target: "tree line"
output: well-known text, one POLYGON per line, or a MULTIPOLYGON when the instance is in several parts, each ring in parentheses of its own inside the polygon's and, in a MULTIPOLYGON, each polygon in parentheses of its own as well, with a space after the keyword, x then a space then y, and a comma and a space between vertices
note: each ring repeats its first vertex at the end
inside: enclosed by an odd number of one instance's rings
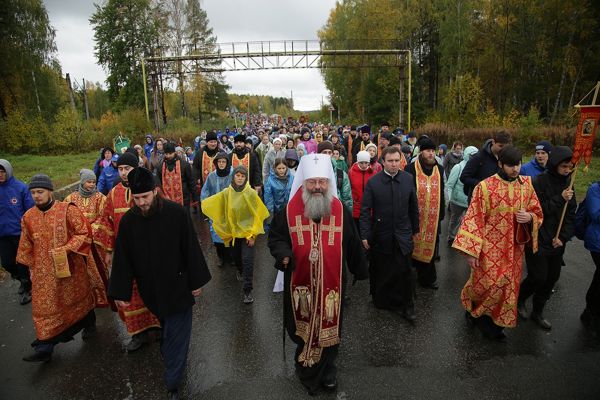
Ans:
MULTIPOLYGON (((476 120, 483 113, 494 113, 501 117, 513 112, 525 114, 535 107, 543 123, 555 125, 571 122, 572 106, 584 96, 600 77, 596 55, 600 49, 600 2, 591 0, 501 0, 345 0, 338 2, 318 36, 325 47, 352 47, 409 49, 412 53, 413 91, 413 118, 416 123, 441 121, 463 126, 481 126, 485 121, 476 120)), ((347 110, 353 119, 375 123, 389 119, 398 120, 398 69, 322 69, 324 80, 332 95, 332 102, 347 110)))

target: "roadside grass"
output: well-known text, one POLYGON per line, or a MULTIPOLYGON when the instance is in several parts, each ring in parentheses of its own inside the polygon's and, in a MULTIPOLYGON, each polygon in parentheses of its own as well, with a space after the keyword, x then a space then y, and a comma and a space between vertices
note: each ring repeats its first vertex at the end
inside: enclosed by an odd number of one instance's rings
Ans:
POLYGON ((99 155, 99 151, 77 154, 68 154, 56 156, 24 155, 12 155, 4 153, 0 153, 0 158, 7 159, 11 164, 13 168, 13 173, 16 178, 26 183, 28 183, 32 176, 38 173, 42 173, 46 174, 52 179, 55 190, 70 184, 79 180, 79 171, 83 168, 93 169, 94 164, 99 155))

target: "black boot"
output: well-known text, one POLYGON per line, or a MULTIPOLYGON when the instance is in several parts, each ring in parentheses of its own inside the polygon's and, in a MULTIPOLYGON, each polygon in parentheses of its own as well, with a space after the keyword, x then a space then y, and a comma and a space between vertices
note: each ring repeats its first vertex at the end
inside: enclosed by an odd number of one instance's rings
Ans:
POLYGON ((543 329, 546 330, 551 330, 552 326, 550 322, 544 318, 542 314, 537 312, 532 312, 531 316, 531 320, 534 322, 543 329))

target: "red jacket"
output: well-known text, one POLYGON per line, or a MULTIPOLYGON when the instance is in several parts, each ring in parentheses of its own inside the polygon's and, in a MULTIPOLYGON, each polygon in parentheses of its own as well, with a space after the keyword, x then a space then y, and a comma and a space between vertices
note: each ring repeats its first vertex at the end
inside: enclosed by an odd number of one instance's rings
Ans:
POLYGON ((376 173, 370 165, 367 170, 363 171, 359 168, 357 163, 354 163, 350 169, 348 173, 349 178, 351 186, 352 195, 353 203, 353 218, 359 218, 360 214, 361 206, 362 199, 366 184, 369 179, 376 174, 376 173))

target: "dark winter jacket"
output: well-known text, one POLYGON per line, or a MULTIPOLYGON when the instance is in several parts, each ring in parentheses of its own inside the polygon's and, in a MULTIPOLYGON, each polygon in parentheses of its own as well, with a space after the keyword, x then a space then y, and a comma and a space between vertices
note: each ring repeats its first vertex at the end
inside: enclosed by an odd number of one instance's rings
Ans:
POLYGON ((443 162, 443 167, 446 179, 448 178, 453 167, 459 163, 463 160, 463 155, 462 153, 458 154, 458 155, 452 152, 450 152, 444 157, 443 162))
POLYGON ((400 170, 393 178, 383 170, 371 178, 367 183, 362 199, 360 219, 360 233, 363 240, 368 240, 371 249, 376 252, 386 254, 393 254, 394 242, 391 238, 395 239, 403 255, 411 254, 414 246, 412 236, 419 232, 419 214, 416 193, 412 175, 400 170))
POLYGON ((463 190, 470 200, 473 191, 476 185, 483 180, 497 173, 498 171, 498 162, 497 157, 491 152, 492 141, 490 138, 476 154, 472 155, 462 172, 460 179, 464 186, 463 190))
POLYGON ((162 318, 185 311, 195 303, 191 291, 203 286, 212 278, 199 245, 192 220, 184 208, 178 204, 165 199, 159 199, 159 211, 146 217, 134 208, 130 209, 123 217, 120 223, 115 245, 115 249, 108 291, 108 296, 116 300, 130 301, 134 278, 137 283, 140 295, 148 309, 158 317, 162 318), (160 245, 149 245, 148 238, 150 234, 154 243, 160 243, 160 245))
MULTIPOLYGON (((552 151, 547 162, 547 168, 544 172, 533 179, 533 186, 542 207, 544 216, 544 220, 538 234, 539 255, 560 255, 564 253, 565 247, 553 248, 552 242, 557 230, 561 217, 565 201, 562 196, 562 192, 569 186, 570 176, 562 176, 557 173, 557 167, 560 162, 572 158, 572 150, 564 146, 555 146, 552 151)), ((575 213, 577 206, 575 195, 569 202, 559 237, 564 244, 571 239, 574 234, 574 227, 575 213)))

